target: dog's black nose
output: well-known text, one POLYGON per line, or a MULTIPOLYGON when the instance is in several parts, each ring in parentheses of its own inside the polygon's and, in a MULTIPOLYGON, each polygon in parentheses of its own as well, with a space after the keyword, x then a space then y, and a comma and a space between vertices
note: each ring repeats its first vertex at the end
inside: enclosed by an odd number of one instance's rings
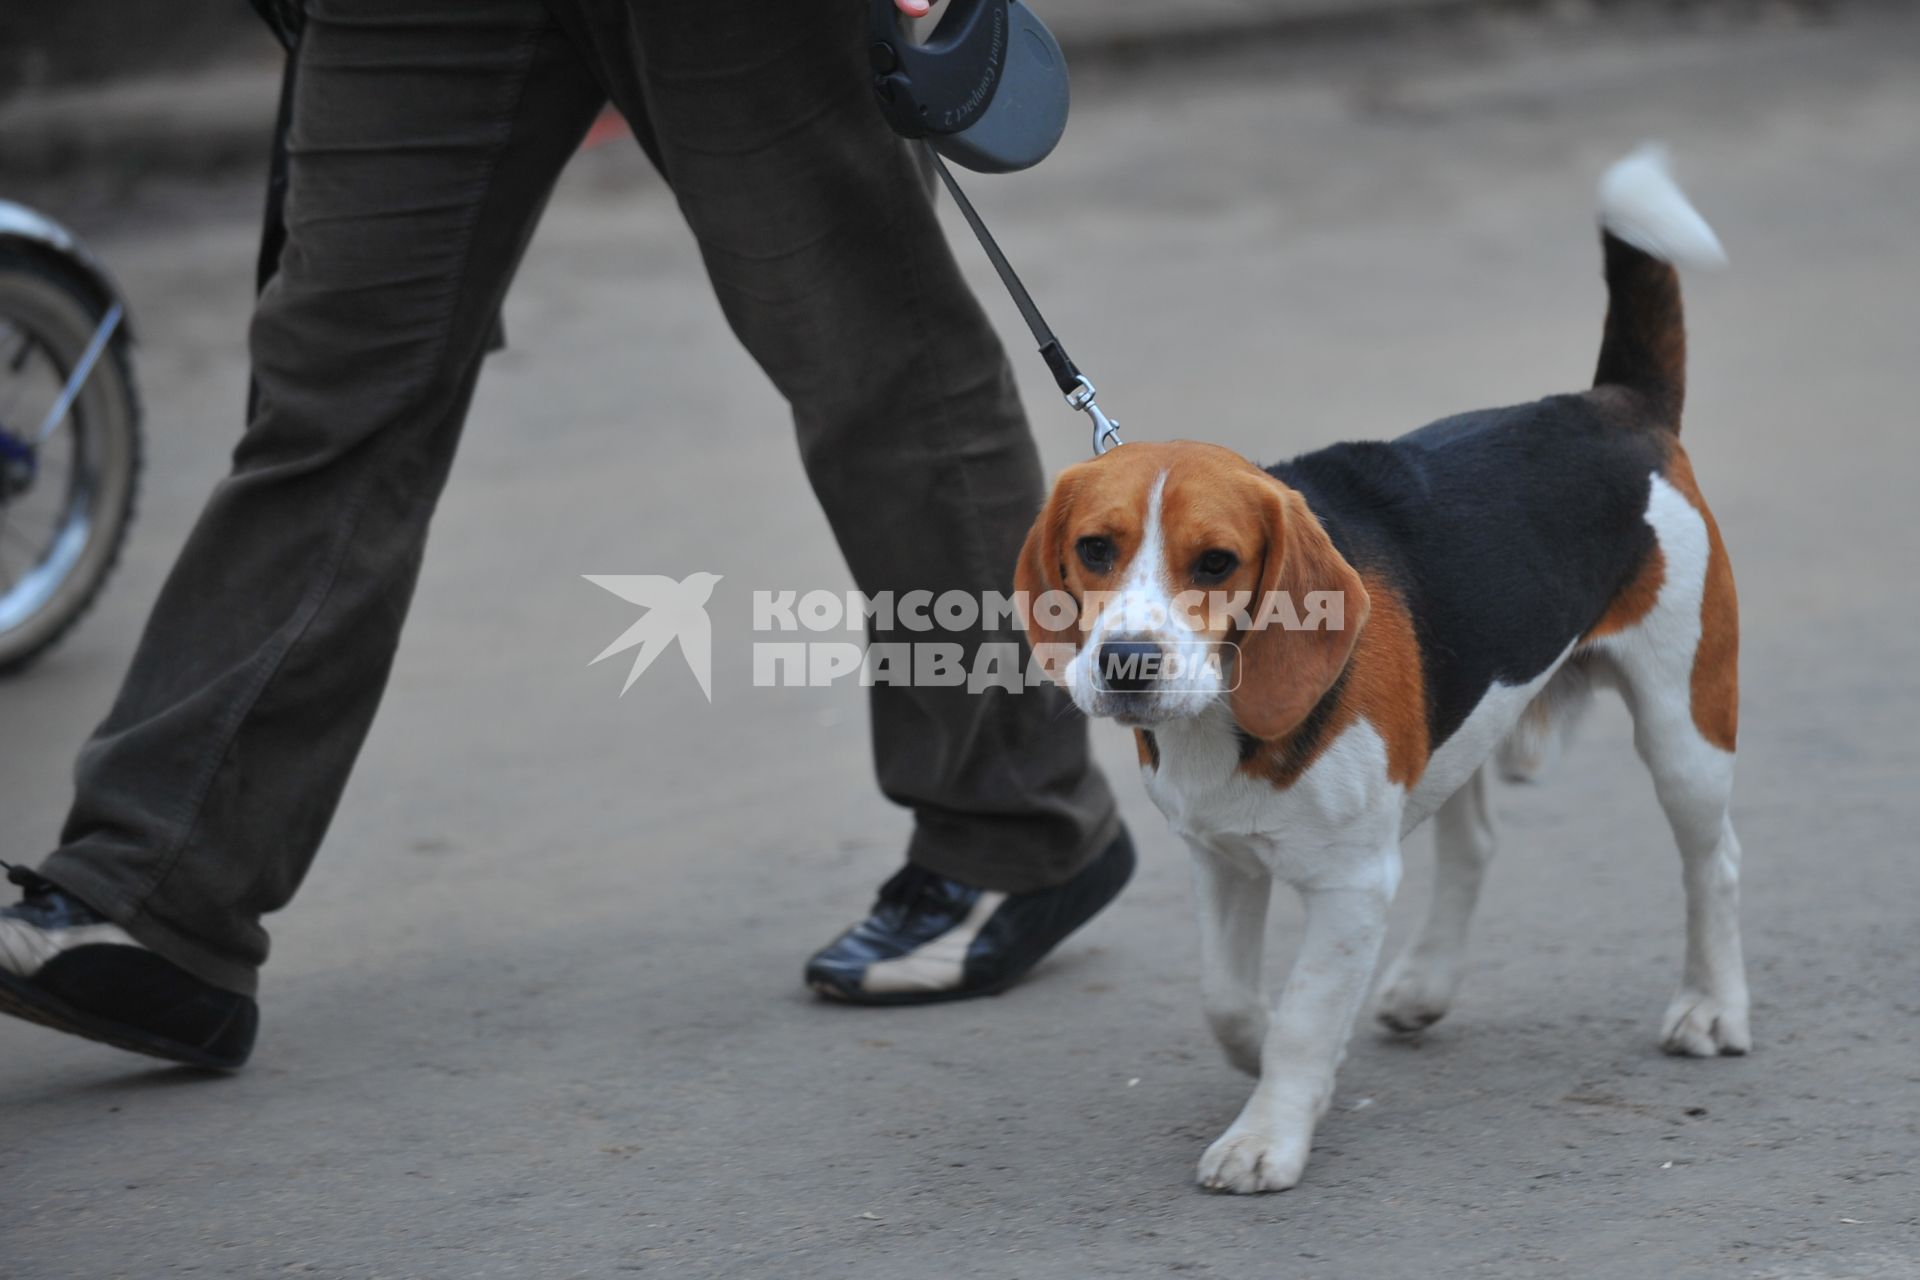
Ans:
POLYGON ((1163 655, 1159 644, 1137 641, 1114 641, 1101 644, 1097 654, 1098 686, 1108 691, 1122 693, 1144 692, 1152 688, 1159 678, 1163 655))

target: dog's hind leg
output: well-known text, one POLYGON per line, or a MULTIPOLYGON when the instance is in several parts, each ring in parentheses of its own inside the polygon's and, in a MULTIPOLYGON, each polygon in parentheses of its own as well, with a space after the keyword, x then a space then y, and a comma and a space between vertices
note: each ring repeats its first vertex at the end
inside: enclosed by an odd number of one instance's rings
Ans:
POLYGON ((1487 765, 1480 768, 1434 815, 1436 859, 1435 881, 1429 911, 1418 934, 1393 963, 1382 983, 1375 1016, 1391 1030, 1417 1032, 1440 1020, 1448 1010, 1459 985, 1471 918, 1480 893, 1485 870, 1495 851, 1495 837, 1488 801, 1487 765))
POLYGON ((1243 866, 1193 841, 1190 846, 1195 861, 1194 884, 1200 936, 1204 1009, 1210 1028, 1231 1063, 1248 1074, 1259 1075, 1261 1052, 1270 1024, 1268 1005, 1262 993, 1262 965, 1267 914, 1272 892, 1272 877, 1264 868, 1243 866))
POLYGON ((1666 478, 1655 480, 1648 515, 1670 570, 1659 604, 1641 625, 1600 643, 1615 663, 1635 722, 1635 747, 1647 765, 1682 858, 1688 940, 1682 982, 1663 1019, 1663 1048, 1694 1057, 1744 1053, 1750 1048, 1749 1009, 1739 926, 1740 847, 1729 817, 1737 717, 1738 610, 1727 555, 1683 455, 1676 455, 1666 478))
POLYGON ((1686 902, 1686 955, 1681 985, 1663 1020, 1662 1043, 1667 1052, 1695 1056, 1745 1053, 1751 1046, 1739 920, 1739 881, 1741 849, 1728 814, 1735 757, 1703 736, 1679 700, 1646 690, 1635 695, 1636 747, 1648 767, 1681 854, 1686 902))
POLYGON ((1636 713, 1636 746, 1648 766, 1681 855, 1686 902, 1686 955, 1681 985, 1663 1020, 1662 1045, 1668 1052, 1693 1056, 1745 1053, 1751 1044, 1739 922, 1739 878, 1741 850, 1728 813, 1734 762, 1732 755, 1703 738, 1688 716, 1642 706, 1636 713))

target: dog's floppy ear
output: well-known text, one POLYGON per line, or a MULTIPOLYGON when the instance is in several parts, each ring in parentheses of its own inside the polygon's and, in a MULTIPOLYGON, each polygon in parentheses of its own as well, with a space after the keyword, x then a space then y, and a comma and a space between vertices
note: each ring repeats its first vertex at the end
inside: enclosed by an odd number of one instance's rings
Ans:
MULTIPOLYGON (((1061 474, 1050 497, 1028 533, 1016 567, 1015 591, 1025 602, 1028 641, 1038 655, 1047 653, 1044 647, 1078 643, 1077 596, 1073 616, 1067 617, 1043 607, 1043 598, 1053 591, 1073 596, 1066 581, 1064 564, 1073 501, 1081 480, 1075 467, 1061 474), (1048 629, 1048 622, 1067 623, 1063 630, 1048 629)), ((1042 661, 1048 675, 1059 680, 1060 673, 1052 669, 1055 664, 1042 661)))
POLYGON ((1240 635, 1236 686, 1230 695, 1231 708, 1239 726, 1255 738, 1272 741, 1296 730, 1337 680, 1347 665, 1370 611, 1370 599, 1358 574, 1335 547, 1299 493, 1263 476, 1259 481, 1267 545, 1260 581, 1252 606, 1254 627, 1240 635))

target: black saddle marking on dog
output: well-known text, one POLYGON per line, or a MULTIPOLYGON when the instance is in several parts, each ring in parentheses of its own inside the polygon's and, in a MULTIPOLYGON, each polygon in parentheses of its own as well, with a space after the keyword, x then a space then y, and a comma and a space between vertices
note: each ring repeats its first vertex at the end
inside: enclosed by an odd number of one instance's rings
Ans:
POLYGON ((1360 571, 1380 577, 1402 594, 1423 659, 1430 746, 1435 750, 1455 732, 1495 682, 1516 686, 1533 681, 1599 620, 1654 547, 1654 534, 1645 521, 1652 474, 1663 469, 1673 438, 1665 429, 1610 411, 1584 393, 1447 417, 1391 441, 1337 444, 1270 467, 1268 472, 1301 493, 1339 551, 1360 571))

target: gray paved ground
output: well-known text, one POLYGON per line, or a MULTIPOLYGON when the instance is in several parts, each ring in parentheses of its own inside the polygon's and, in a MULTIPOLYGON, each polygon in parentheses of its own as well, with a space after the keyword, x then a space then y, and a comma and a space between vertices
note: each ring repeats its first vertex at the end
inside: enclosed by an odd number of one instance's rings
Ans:
MULTIPOLYGON (((594 154, 567 181, 507 315, 515 346, 491 368, 440 524, 391 698, 308 891, 276 924, 261 1050, 249 1072, 212 1082, 17 1025, 0 1026, 0 1273, 10 1277, 319 1274, 351 1276, 947 1276, 1916 1275, 1920 969, 1914 948, 1916 720, 1912 393, 1920 165, 1920 24, 1856 15, 1830 28, 1748 28, 1712 37, 1505 40, 1480 54, 1346 51, 1305 66, 1269 55, 1086 79, 1068 145, 1039 172, 973 186, 1018 262, 1133 434, 1206 436, 1263 457, 1576 385, 1593 363, 1602 305, 1588 201, 1597 171, 1642 136, 1666 136, 1735 269, 1688 282, 1694 353, 1687 439, 1736 557, 1746 621, 1740 802, 1758 1052, 1741 1061, 1666 1060, 1653 1043, 1681 950, 1677 865, 1617 707, 1604 708, 1550 786, 1498 796, 1506 835, 1461 1003, 1416 1047, 1360 1030, 1303 1187, 1258 1201, 1206 1197, 1190 1185, 1194 1160, 1244 1096, 1201 1030, 1182 855, 1140 792, 1120 733, 1098 734, 1146 853, 1136 886, 1027 985, 998 1000, 940 1010, 866 1013, 816 1006, 796 985, 797 967, 893 867, 905 823, 870 792, 858 693, 748 689, 748 588, 847 584, 799 474, 775 398, 726 335, 669 200, 622 155, 594 154), (631 617, 581 573, 720 572, 714 705, 669 658, 620 701, 618 664, 585 664, 631 617)), ((9 858, 33 857, 59 821, 70 753, 107 701, 144 609, 238 427, 251 193, 174 193, 92 219, 142 318, 153 455, 145 518, 123 576, 85 630, 31 677, 0 686, 0 803, 9 858)), ((1082 447, 1022 347, 1020 358, 1053 465, 1082 447)), ((1419 836, 1398 919, 1409 920, 1429 881, 1419 836)))

